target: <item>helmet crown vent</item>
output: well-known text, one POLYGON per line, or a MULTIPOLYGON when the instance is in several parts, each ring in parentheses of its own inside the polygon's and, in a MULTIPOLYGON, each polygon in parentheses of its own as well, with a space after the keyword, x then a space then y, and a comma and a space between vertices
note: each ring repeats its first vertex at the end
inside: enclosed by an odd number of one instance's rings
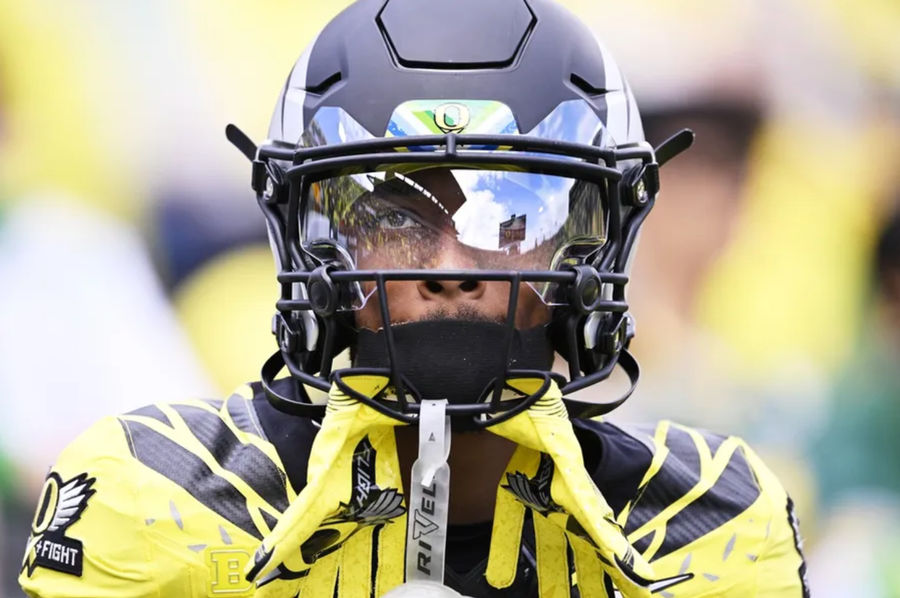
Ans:
POLYGON ((378 17, 379 27, 401 66, 412 68, 455 69, 495 68, 513 65, 536 21, 535 16, 524 0, 511 0, 487 3, 479 0, 388 0, 378 17))

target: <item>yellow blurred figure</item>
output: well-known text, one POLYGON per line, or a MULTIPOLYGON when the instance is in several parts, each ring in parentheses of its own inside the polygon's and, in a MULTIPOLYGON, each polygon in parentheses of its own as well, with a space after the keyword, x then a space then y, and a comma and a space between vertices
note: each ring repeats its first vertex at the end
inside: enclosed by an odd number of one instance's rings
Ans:
POLYGON ((809 123, 770 125, 762 136, 751 173, 747 207, 731 247, 712 273, 698 307, 702 323, 731 340, 740 357, 738 374, 750 380, 764 371, 773 372, 788 359, 800 356, 818 367, 833 368, 846 356, 857 325, 867 254, 874 233, 875 211, 885 173, 882 168, 884 147, 875 131, 868 135, 851 135, 839 130, 814 129, 809 123))
POLYGON ((235 250, 217 257, 184 283, 176 292, 175 304, 179 317, 203 364, 220 392, 227 393, 241 384, 258 379, 262 363, 277 347, 269 325, 279 291, 273 275, 273 260, 268 246, 260 245, 235 250))
POLYGON ((834 42, 845 46, 850 54, 855 57, 861 68, 878 81, 895 90, 900 90, 900 72, 897 67, 900 62, 900 46, 897 42, 897 32, 900 27, 900 4, 893 0, 866 0, 862 2, 855 2, 851 0, 803 0, 808 9, 821 12, 831 27, 830 33, 836 35, 834 42))
POLYGON ((0 154, 0 181, 4 188, 0 203, 33 191, 64 190, 69 196, 127 219, 134 219, 144 188, 135 182, 133 169, 138 147, 129 148, 128 139, 133 131, 131 119, 122 111, 133 104, 121 68, 110 58, 116 53, 98 33, 106 24, 96 19, 98 6, 40 1, 30 2, 0 0, 0 74, 4 122, 3 150, 0 154), (117 147, 115 155, 108 150, 117 147))

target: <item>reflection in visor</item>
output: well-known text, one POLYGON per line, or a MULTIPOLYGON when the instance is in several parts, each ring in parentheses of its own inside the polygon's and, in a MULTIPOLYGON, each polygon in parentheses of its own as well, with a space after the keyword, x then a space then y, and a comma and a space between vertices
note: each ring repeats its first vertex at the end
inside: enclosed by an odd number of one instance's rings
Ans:
POLYGON ((598 184, 562 177, 523 172, 437 167, 406 166, 389 171, 358 173, 323 179, 311 184, 300 228, 306 243, 331 239, 346 247, 357 269, 442 269, 545 270, 555 268, 561 260, 574 254, 583 256, 598 249, 606 241, 602 189, 598 184))

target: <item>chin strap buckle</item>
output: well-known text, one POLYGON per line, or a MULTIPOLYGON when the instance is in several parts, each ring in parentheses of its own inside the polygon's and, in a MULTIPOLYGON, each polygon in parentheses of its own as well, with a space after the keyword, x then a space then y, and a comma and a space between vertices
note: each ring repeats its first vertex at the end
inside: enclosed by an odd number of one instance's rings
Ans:
POLYGON ((251 181, 251 187, 257 194, 261 194, 265 191, 267 180, 269 180, 269 176, 267 171, 265 162, 257 159, 252 160, 251 181))
POLYGON ((277 313, 273 315, 272 324, 272 332, 276 337, 280 350, 289 354, 295 353, 300 347, 301 334, 293 329, 281 313, 277 313))
POLYGON ((631 340, 634 336, 635 332, 634 320, 630 313, 626 313, 618 316, 618 320, 611 329, 600 333, 598 340, 597 347, 600 352, 606 355, 614 355, 618 354, 629 346, 631 340))
POLYGON ((625 198, 632 205, 636 207, 644 207, 657 197, 660 188, 659 165, 651 163, 636 167, 626 174, 623 180, 626 189, 625 198))

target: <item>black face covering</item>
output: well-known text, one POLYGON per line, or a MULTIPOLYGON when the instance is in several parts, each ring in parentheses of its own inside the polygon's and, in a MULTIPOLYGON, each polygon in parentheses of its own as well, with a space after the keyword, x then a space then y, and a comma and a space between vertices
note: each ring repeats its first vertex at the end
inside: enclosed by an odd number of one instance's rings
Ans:
MULTIPOLYGON (((433 320, 391 326, 398 369, 409 387, 407 391, 421 400, 434 400, 447 399, 450 404, 476 403, 485 396, 497 377, 512 369, 550 371, 554 356, 546 326, 514 331, 507 361, 506 354, 507 326, 497 323, 481 321, 433 320)), ((353 366, 390 368, 385 331, 360 330, 353 358, 353 366)))

